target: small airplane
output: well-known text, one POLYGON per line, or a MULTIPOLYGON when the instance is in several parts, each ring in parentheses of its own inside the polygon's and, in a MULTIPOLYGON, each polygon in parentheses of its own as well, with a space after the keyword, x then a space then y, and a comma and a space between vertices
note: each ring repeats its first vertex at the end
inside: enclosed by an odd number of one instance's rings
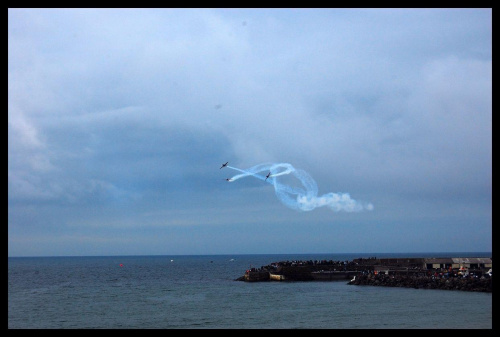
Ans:
POLYGON ((271 173, 272 172, 269 172, 266 177, 265 180, 265 181, 270 177, 271 173))
POLYGON ((222 164, 222 166, 220 168, 221 170, 224 166, 225 168, 228 164, 228 162, 224 163, 226 164, 222 164))
POLYGON ((233 180, 230 178, 226 178, 226 182, 227 181, 229 182, 233 180))

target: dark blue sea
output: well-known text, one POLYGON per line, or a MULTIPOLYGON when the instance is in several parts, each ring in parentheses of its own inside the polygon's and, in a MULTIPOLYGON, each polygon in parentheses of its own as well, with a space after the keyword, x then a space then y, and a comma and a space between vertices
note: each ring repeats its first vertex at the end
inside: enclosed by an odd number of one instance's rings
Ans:
POLYGON ((361 257, 491 257, 491 253, 450 253, 404 254, 297 254, 273 255, 135 256, 89 257, 8 257, 8 329, 62 329, 79 328, 102 329, 430 329, 492 329, 492 293, 347 285, 347 281, 317 282, 267 282, 249 283, 235 280, 251 267, 260 267, 277 261, 308 260, 350 260, 361 257))

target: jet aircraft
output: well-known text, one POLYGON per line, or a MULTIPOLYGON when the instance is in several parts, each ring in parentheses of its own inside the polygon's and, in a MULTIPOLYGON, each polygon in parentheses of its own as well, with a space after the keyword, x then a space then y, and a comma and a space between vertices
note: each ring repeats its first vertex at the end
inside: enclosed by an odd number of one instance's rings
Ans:
POLYGON ((226 164, 222 164, 222 166, 220 168, 221 170, 224 166, 225 168, 228 164, 228 162, 224 163, 226 164))
POLYGON ((265 181, 270 177, 271 173, 272 172, 269 172, 266 177, 265 180, 265 181))

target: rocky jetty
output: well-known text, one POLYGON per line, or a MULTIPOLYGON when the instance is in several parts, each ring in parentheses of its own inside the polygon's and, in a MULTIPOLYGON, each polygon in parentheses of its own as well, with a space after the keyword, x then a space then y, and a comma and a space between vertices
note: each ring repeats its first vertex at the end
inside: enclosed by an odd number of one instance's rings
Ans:
POLYGON ((246 270, 244 275, 235 280, 240 281, 252 282, 273 281, 334 281, 349 280, 348 285, 364 285, 426 289, 457 290, 464 291, 487 292, 492 293, 492 263, 491 258, 387 258, 379 259, 375 257, 355 259, 351 261, 315 260, 299 260, 274 262, 268 265, 246 270))
POLYGON ((376 275, 371 274, 367 275, 359 275, 347 283, 350 285, 368 285, 375 286, 398 287, 402 287, 420 289, 429 289, 452 290, 482 292, 492 292, 492 278, 463 277, 438 278, 431 276, 417 276, 395 275, 376 275))

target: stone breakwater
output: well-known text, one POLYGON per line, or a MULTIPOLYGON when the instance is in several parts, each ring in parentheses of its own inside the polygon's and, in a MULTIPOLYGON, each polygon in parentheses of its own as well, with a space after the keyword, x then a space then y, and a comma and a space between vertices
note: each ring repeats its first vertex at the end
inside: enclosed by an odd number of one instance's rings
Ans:
POLYGON ((487 292, 492 293, 492 278, 476 278, 472 277, 462 278, 458 277, 454 278, 437 278, 430 276, 416 276, 394 275, 376 275, 370 274, 368 275, 357 275, 354 280, 348 282, 349 285, 366 285, 392 287, 402 287, 420 289, 429 289, 452 290, 482 292, 487 292))
POLYGON ((277 281, 339 281, 346 280, 351 285, 364 285, 413 288, 420 289, 432 289, 486 292, 492 293, 492 263, 491 258, 381 258, 372 257, 355 259, 351 261, 315 260, 304 261, 300 260, 274 262, 268 265, 246 270, 245 274, 235 280, 250 282, 277 281))

